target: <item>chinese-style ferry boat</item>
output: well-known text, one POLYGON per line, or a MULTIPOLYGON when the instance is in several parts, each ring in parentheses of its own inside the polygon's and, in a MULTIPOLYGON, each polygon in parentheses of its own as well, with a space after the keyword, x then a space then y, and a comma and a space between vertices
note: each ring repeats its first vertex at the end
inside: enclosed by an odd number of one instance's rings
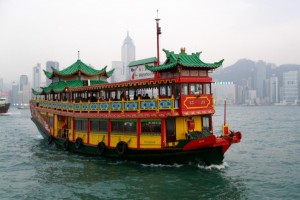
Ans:
POLYGON ((146 163, 177 164, 193 162, 203 163, 207 165, 222 163, 225 153, 232 144, 240 142, 242 136, 240 132, 229 131, 228 125, 224 123, 222 136, 218 136, 213 133, 212 116, 215 112, 213 95, 211 91, 212 78, 208 74, 222 65, 223 60, 212 63, 204 63, 200 58, 200 53, 186 54, 184 47, 178 54, 164 49, 166 56, 165 63, 158 65, 160 57, 134 61, 129 64, 131 80, 122 82, 108 83, 107 79, 113 74, 113 70, 107 72, 106 67, 100 70, 88 66, 79 59, 72 65, 60 71, 54 68, 52 73, 45 71, 45 75, 52 80, 51 84, 40 91, 32 90, 35 96, 30 103, 32 118, 38 129, 49 144, 55 143, 59 147, 69 151, 102 157, 146 163))

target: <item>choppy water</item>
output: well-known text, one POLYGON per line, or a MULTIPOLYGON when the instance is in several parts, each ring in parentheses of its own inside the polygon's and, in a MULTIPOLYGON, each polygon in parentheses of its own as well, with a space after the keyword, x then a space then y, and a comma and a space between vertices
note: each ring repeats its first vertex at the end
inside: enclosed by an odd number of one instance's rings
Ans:
MULTIPOLYGON (((225 164, 218 166, 205 167, 194 165, 144 165, 136 163, 120 162, 91 157, 81 156, 66 152, 47 145, 38 132, 31 120, 29 110, 10 109, 8 115, 0 116, 0 199, 190 199, 300 199, 300 111, 300 107, 233 107, 228 107, 228 121, 233 129, 242 131, 243 135, 242 143, 233 145, 225 156, 225 164)), ((217 116, 215 116, 215 130, 220 130, 223 117, 223 107, 217 107, 217 116)))

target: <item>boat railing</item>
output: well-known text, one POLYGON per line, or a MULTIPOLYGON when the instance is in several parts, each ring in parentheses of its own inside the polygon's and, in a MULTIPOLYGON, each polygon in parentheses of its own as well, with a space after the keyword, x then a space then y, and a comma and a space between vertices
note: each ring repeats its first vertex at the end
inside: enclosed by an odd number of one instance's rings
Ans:
POLYGON ((172 98, 168 98, 142 99, 138 98, 137 100, 123 100, 125 99, 114 101, 115 100, 101 101, 99 100, 95 102, 89 101, 86 102, 82 101, 77 102, 73 101, 72 102, 68 101, 50 100, 39 99, 37 98, 30 101, 36 105, 36 106, 44 108, 53 109, 64 111, 73 112, 116 112, 114 111, 124 112, 137 111, 135 112, 150 111, 154 111, 158 112, 162 110, 169 110, 173 113, 175 109, 178 109, 178 99, 172 98))

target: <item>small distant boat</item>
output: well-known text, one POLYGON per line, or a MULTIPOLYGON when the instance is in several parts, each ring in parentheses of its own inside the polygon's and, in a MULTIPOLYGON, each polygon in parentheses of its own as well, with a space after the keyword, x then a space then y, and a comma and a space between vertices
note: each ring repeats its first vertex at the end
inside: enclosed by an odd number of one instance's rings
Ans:
POLYGON ((7 113, 8 110, 10 106, 10 105, 11 104, 6 102, 6 98, 2 97, 0 99, 0 113, 7 113))
POLYGON ((17 108, 20 109, 29 109, 29 105, 27 104, 20 104, 20 106, 19 104, 17 108))

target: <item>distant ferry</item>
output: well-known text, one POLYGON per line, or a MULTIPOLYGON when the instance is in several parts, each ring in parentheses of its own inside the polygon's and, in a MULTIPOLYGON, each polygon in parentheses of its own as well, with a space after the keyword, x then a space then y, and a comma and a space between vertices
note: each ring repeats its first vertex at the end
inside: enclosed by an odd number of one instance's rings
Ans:
POLYGON ((183 47, 178 54, 164 49, 166 60, 160 66, 157 57, 135 61, 129 64, 131 80, 113 83, 108 83, 107 80, 115 70, 107 71, 105 67, 99 70, 91 67, 78 59, 74 64, 62 70, 52 68, 53 72, 44 71, 46 76, 53 81, 48 87, 41 88, 41 91, 31 90, 35 96, 30 102, 31 115, 33 121, 42 135, 50 144, 54 143, 62 149, 74 152, 113 159, 135 161, 146 163, 158 163, 165 164, 199 162, 208 165, 222 163, 225 153, 232 144, 240 142, 243 135, 239 132, 230 131, 228 125, 224 122, 222 136, 214 135, 212 117, 215 112, 214 99, 211 90, 212 79, 209 74, 222 65, 223 60, 212 63, 205 63, 200 58, 200 53, 187 54, 183 47))
POLYGON ((6 98, 2 97, 0 97, 0 113, 7 113, 8 110, 10 106, 10 105, 11 104, 6 102, 6 98))

